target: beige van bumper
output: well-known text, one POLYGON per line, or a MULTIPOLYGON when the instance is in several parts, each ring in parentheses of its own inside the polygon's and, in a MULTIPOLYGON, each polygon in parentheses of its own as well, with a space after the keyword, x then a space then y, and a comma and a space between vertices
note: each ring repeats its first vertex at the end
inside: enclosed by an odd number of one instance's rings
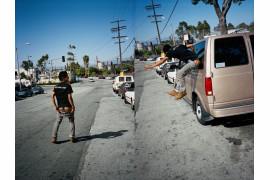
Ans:
POLYGON ((239 106, 230 106, 224 107, 214 108, 210 110, 212 116, 216 118, 223 117, 238 115, 250 113, 253 113, 254 111, 254 103, 249 103, 247 104, 243 104, 239 106))

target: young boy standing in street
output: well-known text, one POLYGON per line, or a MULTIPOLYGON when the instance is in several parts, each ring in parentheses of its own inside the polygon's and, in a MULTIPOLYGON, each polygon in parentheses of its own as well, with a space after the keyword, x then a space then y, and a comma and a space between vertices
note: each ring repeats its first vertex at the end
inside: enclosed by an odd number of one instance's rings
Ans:
POLYGON ((75 142, 75 131, 74 114, 75 108, 72 97, 71 93, 73 93, 72 87, 69 83, 69 79, 68 75, 66 71, 61 71, 59 74, 59 79, 61 82, 55 86, 53 92, 51 96, 54 107, 57 112, 57 118, 55 123, 54 126, 52 134, 52 142, 56 144, 57 138, 57 134, 58 130, 63 118, 66 117, 69 119, 70 127, 71 129, 69 138, 71 142, 75 142), (56 105, 54 96, 55 98, 56 95, 57 103, 57 107, 56 105))
POLYGON ((162 64, 167 60, 173 57, 178 59, 182 61, 188 61, 188 63, 178 71, 176 76, 178 77, 177 85, 173 91, 168 92, 168 94, 174 96, 176 100, 177 99, 180 99, 186 95, 185 76, 190 73, 194 69, 199 66, 200 62, 198 58, 198 56, 195 52, 192 44, 188 44, 190 45, 179 45, 173 48, 169 45, 165 45, 163 48, 163 52, 167 55, 163 59, 157 62, 153 65, 146 65, 145 68, 146 69, 152 68, 158 66, 162 64), (188 50, 189 47, 193 51, 188 50))

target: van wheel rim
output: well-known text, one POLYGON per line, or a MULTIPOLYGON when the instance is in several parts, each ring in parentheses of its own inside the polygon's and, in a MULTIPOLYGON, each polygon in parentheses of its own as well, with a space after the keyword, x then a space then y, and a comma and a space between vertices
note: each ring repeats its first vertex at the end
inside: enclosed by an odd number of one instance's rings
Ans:
POLYGON ((196 106, 196 114, 199 120, 200 118, 201 120, 201 108, 199 103, 197 101, 196 106))

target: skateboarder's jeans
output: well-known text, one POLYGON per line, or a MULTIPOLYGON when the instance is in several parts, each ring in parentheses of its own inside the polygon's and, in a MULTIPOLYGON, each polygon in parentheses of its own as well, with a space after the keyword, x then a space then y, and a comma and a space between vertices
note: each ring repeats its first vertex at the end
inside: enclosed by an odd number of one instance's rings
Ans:
POLYGON ((195 61, 189 60, 187 64, 178 71, 176 75, 178 77, 178 81, 176 82, 177 84, 175 88, 175 91, 177 92, 181 91, 179 92, 185 92, 186 90, 185 80, 185 76, 190 73, 191 73, 191 71, 197 67, 195 63, 193 62, 195 61))
POLYGON ((61 112, 57 112, 57 116, 56 121, 54 125, 52 136, 53 137, 57 137, 57 134, 58 130, 63 118, 66 117, 69 119, 70 127, 70 137, 75 137, 75 128, 74 117, 74 113, 70 114, 69 112, 65 111, 59 111, 61 112))

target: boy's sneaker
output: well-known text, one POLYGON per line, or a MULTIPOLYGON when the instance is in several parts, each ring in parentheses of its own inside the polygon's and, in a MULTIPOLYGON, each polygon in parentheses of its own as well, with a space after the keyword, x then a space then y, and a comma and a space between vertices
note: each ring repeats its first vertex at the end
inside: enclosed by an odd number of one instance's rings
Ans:
POLYGON ((167 93, 170 94, 168 95, 174 96, 178 93, 174 90, 167 93))
POLYGON ((174 96, 176 100, 177 99, 180 99, 186 95, 188 93, 184 92, 179 92, 174 96))
POLYGON ((57 141, 56 137, 52 137, 52 143, 56 143, 56 139, 57 141))
POLYGON ((75 142, 75 138, 74 137, 70 137, 69 139, 73 144, 75 142))

